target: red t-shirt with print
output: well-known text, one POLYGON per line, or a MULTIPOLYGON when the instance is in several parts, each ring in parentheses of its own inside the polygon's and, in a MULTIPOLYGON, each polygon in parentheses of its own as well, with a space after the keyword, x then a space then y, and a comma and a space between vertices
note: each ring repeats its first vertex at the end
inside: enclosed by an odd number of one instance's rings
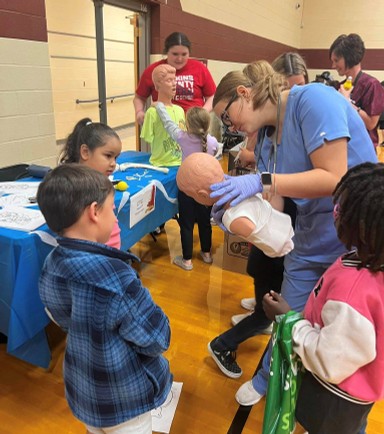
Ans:
MULTIPOLYGON (((172 102, 182 107, 185 112, 191 107, 198 106, 203 107, 205 100, 203 99, 212 96, 215 92, 216 86, 210 73, 206 66, 200 61, 193 59, 189 59, 186 65, 179 70, 176 70, 176 94, 172 102)), ((152 79, 152 73, 154 68, 159 65, 167 63, 166 58, 152 64, 145 69, 140 79, 136 92, 139 97, 146 99, 151 95, 154 102, 158 99, 158 94, 154 86, 152 79)))

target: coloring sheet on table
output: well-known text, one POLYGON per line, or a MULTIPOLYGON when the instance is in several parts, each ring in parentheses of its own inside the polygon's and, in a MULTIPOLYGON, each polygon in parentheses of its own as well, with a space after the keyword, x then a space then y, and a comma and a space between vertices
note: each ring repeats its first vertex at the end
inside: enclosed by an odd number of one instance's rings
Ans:
POLYGON ((21 207, 30 206, 36 206, 36 204, 30 202, 29 198, 23 195, 15 194, 7 194, 9 195, 4 195, 0 197, 0 207, 17 206, 23 206, 21 207))
POLYGON ((0 194, 4 194, 10 195, 10 194, 22 196, 27 197, 25 198, 35 197, 37 193, 38 185, 39 187, 39 182, 0 182, 0 194))
POLYGON ((17 230, 26 231, 32 231, 45 224, 45 220, 40 210, 33 209, 20 207, 16 206, 7 206, 7 207, 0 209, 0 227, 17 230))
POLYGON ((173 382, 171 390, 167 397, 167 398, 163 405, 151 411, 152 419, 152 428, 154 432, 164 433, 168 434, 169 433, 181 392, 182 387, 183 383, 179 382, 173 382))

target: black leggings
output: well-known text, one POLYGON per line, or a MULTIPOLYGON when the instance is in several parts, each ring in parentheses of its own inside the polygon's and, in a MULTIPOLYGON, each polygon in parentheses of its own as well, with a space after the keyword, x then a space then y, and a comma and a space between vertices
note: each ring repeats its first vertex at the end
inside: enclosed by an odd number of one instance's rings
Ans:
POLYGON ((179 221, 183 259, 188 260, 192 259, 193 247, 193 231, 195 222, 197 221, 200 241, 201 250, 204 252, 211 252, 212 236, 212 229, 210 221, 210 215, 212 207, 208 207, 197 203, 194 199, 179 191, 178 195, 179 207, 179 216, 178 223, 179 221))

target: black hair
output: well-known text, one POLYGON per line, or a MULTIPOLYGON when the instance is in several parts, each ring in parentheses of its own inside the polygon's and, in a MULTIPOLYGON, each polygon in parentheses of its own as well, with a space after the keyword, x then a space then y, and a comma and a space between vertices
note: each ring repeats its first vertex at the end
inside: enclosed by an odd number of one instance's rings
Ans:
POLYGON ((82 118, 75 126, 73 131, 68 137, 65 145, 59 157, 59 163, 78 163, 80 160, 80 149, 82 144, 87 145, 90 151, 92 151, 97 148, 105 145, 108 138, 110 137, 114 137, 120 140, 118 134, 110 127, 102 123, 96 122, 92 122, 90 118, 82 118))
POLYGON ((187 36, 183 33, 179 32, 175 32, 169 35, 168 35, 164 42, 164 47, 163 54, 167 54, 171 47, 176 46, 186 46, 191 54, 191 43, 187 36))
POLYGON ((348 35, 344 34, 337 37, 335 41, 332 44, 329 50, 329 58, 331 58, 333 52, 337 57, 343 57, 345 61, 345 66, 348 68, 352 68, 352 67, 361 63, 365 53, 365 48, 364 43, 361 37, 358 34, 352 33, 348 35))
POLYGON ((313 81, 313 82, 318 83, 322 83, 328 86, 334 87, 334 88, 338 90, 340 85, 339 81, 333 79, 332 75, 331 74, 329 71, 324 71, 320 74, 316 74, 315 78, 313 81))
POLYGON ((103 205, 108 195, 114 192, 113 185, 105 175, 87 166, 74 163, 59 165, 47 174, 38 187, 37 200, 40 209, 50 229, 61 236, 63 231, 77 222, 86 208, 94 202, 101 206, 103 205))
POLYGON ((335 203, 339 203, 340 211, 336 223, 338 236, 348 249, 355 247, 363 267, 368 267, 372 272, 384 271, 384 227, 383 223, 384 217, 384 163, 366 162, 349 169, 337 185, 333 194, 335 203))

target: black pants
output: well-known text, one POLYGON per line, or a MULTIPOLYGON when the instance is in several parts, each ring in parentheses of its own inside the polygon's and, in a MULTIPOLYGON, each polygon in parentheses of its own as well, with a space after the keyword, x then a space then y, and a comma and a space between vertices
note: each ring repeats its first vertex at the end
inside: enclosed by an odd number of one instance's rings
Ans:
POLYGON ((194 199, 179 191, 178 195, 179 207, 179 221, 183 260, 189 260, 192 258, 193 246, 193 231, 195 222, 197 222, 199 234, 201 250, 204 252, 210 252, 212 243, 212 229, 210 221, 211 208, 197 203, 194 199))
MULTIPOLYGON (((256 303, 255 309, 253 313, 219 336, 215 344, 218 350, 236 350, 239 344, 251 337, 256 335, 269 326, 271 322, 266 316, 262 306, 262 300, 265 294, 272 290, 280 292, 283 279, 284 261, 284 257, 272 258, 267 256, 255 246, 251 245, 247 266, 247 273, 253 278, 256 303)), ((296 207, 294 203, 291 199, 285 198, 284 212, 290 215, 293 226, 295 222, 296 212, 296 207)))
POLYGON ((279 292, 280 290, 283 278, 283 258, 273 258, 268 257, 260 250, 252 245, 249 254, 247 268, 247 273, 251 275, 254 279, 254 284, 256 304, 254 312, 234 326, 219 336, 216 342, 218 350, 236 350, 239 344, 258 333, 269 326, 271 322, 266 316, 262 306, 262 300, 265 294, 272 290, 279 292))
POLYGON ((364 426, 373 404, 363 405, 357 404, 346 400, 329 391, 318 382, 310 372, 306 372, 303 378, 298 397, 296 408, 296 418, 301 425, 311 434, 358 434, 362 426, 364 426))

